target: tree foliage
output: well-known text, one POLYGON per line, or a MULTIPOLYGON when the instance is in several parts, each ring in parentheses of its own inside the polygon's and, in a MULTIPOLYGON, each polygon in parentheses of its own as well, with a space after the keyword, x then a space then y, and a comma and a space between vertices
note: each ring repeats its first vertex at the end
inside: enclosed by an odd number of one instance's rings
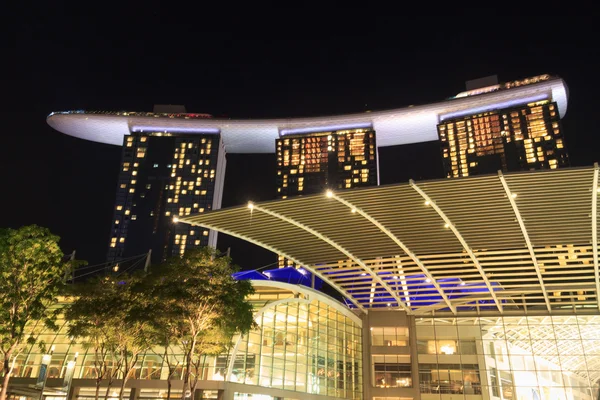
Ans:
POLYGON ((42 321, 50 326, 54 326, 56 316, 48 309, 55 302, 65 275, 72 269, 72 263, 62 261, 63 254, 58 245, 59 237, 51 234, 49 230, 35 225, 15 229, 0 229, 0 349, 3 362, 2 366, 3 380, 0 400, 4 400, 14 361, 26 344, 35 342, 35 337, 26 334, 26 326, 35 321, 42 321))
MULTIPOLYGON (((193 395, 198 380, 203 356, 220 354, 230 349, 233 334, 246 332, 254 326, 251 304, 247 301, 247 297, 253 290, 249 281, 236 281, 231 276, 236 270, 229 257, 224 257, 215 250, 209 247, 190 251, 183 257, 172 257, 154 270, 144 291, 149 297, 144 314, 149 318, 157 332, 162 332, 157 337, 166 349, 175 346, 183 350, 182 368, 184 388, 182 398, 188 391, 193 395)), ((166 354, 167 360, 171 357, 166 354)))
POLYGON ((93 279, 85 283, 76 285, 72 290, 76 298, 64 309, 64 317, 68 324, 68 334, 81 342, 85 349, 90 350, 94 357, 92 366, 96 383, 96 398, 98 398, 100 385, 103 380, 107 380, 107 395, 115 378, 121 378, 121 386, 118 398, 122 399, 125 385, 136 365, 140 354, 148 349, 148 330, 150 325, 147 319, 135 314, 135 310, 139 309, 139 302, 145 302, 142 294, 131 289, 140 283, 141 276, 109 276, 93 279))

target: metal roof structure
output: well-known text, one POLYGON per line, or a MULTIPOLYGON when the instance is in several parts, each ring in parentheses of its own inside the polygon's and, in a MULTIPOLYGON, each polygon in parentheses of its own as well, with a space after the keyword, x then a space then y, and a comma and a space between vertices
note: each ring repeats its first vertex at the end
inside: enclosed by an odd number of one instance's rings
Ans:
POLYGON ((408 183, 326 193, 258 203, 183 217, 179 221, 216 230, 248 241, 280 254, 318 276, 347 298, 355 307, 365 312, 373 308, 403 309, 410 314, 482 315, 487 312, 509 315, 532 311, 549 314, 572 313, 598 313, 600 286, 598 264, 598 165, 593 167, 514 173, 408 183))
POLYGON ((184 114, 121 112, 94 112, 78 111, 56 112, 48 116, 47 123, 53 128, 62 133, 87 140, 122 146, 124 136, 134 132, 172 132, 197 134, 220 133, 227 153, 275 153, 275 139, 282 135, 298 133, 321 132, 357 128, 373 128, 377 133, 377 146, 382 147, 438 140, 437 124, 445 119, 516 106, 543 100, 557 101, 560 118, 564 117, 567 110, 568 94, 567 86, 561 78, 543 75, 522 81, 517 86, 508 84, 503 88, 497 87, 472 91, 440 102, 389 110, 330 116, 298 118, 258 119, 230 119, 208 118, 203 114, 184 114))

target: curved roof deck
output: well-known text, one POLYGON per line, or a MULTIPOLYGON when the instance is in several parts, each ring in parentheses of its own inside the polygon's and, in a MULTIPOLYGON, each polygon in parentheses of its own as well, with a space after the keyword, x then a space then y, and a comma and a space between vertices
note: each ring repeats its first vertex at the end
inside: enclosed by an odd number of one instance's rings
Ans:
POLYGON ((257 203, 183 217, 179 221, 216 230, 251 242, 288 258, 325 281, 346 297, 355 307, 365 311, 374 308, 404 309, 411 314, 445 313, 466 315, 490 312, 508 315, 526 312, 551 313, 598 313, 600 286, 598 263, 598 165, 594 167, 493 175, 419 182, 350 190, 257 203))
POLYGON ((213 119, 201 114, 188 114, 179 117, 167 114, 116 112, 111 113, 75 111, 51 113, 46 120, 50 126, 63 133, 87 140, 116 145, 122 145, 124 136, 136 131, 146 131, 157 132, 163 131, 197 133, 221 133, 227 153, 275 153, 275 141, 281 134, 348 129, 358 127, 373 127, 377 132, 378 147, 382 147, 438 140, 436 125, 444 119, 518 105, 545 99, 557 102, 561 118, 566 114, 568 95, 566 84, 559 78, 548 78, 539 82, 480 94, 454 98, 439 102, 390 110, 330 116, 302 118, 256 119, 213 119))

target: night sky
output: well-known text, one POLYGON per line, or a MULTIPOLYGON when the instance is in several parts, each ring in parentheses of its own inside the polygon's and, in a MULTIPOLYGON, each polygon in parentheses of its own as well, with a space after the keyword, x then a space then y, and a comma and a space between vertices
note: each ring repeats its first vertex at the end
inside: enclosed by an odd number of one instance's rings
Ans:
MULTIPOLYGON (((95 10, 52 3, 48 8, 19 10, 3 28, 9 28, 4 39, 1 119, 4 123, 0 153, 2 177, 0 227, 17 227, 33 223, 47 227, 60 236, 63 252, 77 251, 78 257, 95 264, 105 261, 121 148, 80 140, 54 131, 44 122, 49 112, 77 109, 151 111, 154 104, 184 104, 188 111, 238 118, 261 118, 324 115, 386 109, 439 101, 463 91, 466 80, 497 74, 502 82, 548 73, 564 78, 569 88, 570 100, 563 126, 572 166, 588 166, 599 160, 597 143, 599 117, 598 88, 600 66, 595 17, 511 17, 502 12, 487 10, 480 19, 468 16, 447 17, 365 16, 312 19, 292 16, 260 20, 248 16, 197 14, 177 6, 148 2, 136 7, 126 4, 114 9, 99 2, 95 10)), ((271 199, 275 196, 275 155, 228 155, 224 207, 271 199)), ((381 180, 384 184, 442 177, 441 157, 436 142, 380 150, 381 180)), ((222 251, 231 246, 234 262, 245 268, 260 267, 275 260, 269 252, 220 235, 222 251)))

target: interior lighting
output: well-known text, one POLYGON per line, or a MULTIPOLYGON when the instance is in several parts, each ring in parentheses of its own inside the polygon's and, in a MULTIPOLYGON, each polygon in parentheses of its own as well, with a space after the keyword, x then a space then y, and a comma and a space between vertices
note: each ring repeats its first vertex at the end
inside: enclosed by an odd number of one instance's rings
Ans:
POLYGON ((328 198, 332 198, 333 196, 333 192, 331 190, 327 190, 326 195, 328 198))

